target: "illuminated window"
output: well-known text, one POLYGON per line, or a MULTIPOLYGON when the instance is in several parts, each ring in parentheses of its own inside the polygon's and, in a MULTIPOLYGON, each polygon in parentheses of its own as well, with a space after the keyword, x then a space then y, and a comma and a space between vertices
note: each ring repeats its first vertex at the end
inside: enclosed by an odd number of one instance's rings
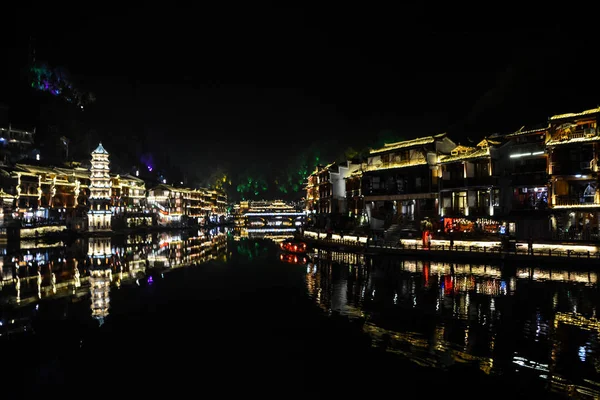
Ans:
POLYGON ((492 206, 497 207, 501 206, 500 205, 500 189, 493 189, 492 196, 492 206))

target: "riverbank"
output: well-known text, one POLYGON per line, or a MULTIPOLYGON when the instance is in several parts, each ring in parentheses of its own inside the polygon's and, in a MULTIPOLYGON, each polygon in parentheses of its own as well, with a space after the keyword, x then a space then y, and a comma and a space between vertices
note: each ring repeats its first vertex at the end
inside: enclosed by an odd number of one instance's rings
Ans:
POLYGON ((5 242, 17 242, 21 240, 31 240, 35 239, 44 240, 67 240, 82 237, 107 236, 118 236, 136 234, 145 234, 155 232, 190 231, 196 231, 202 229, 212 229, 222 227, 234 227, 233 223, 213 224, 189 226, 142 226, 133 228, 117 229, 105 231, 78 231, 67 228, 65 225, 57 225, 33 227, 14 228, 8 231, 5 242))
POLYGON ((305 241, 309 246, 347 252, 357 252, 370 255, 395 255, 416 258, 458 261, 478 260, 488 262, 516 262, 563 263, 573 261, 579 264, 587 265, 600 263, 600 246, 596 245, 564 243, 534 243, 530 252, 526 243, 515 243, 514 249, 510 250, 503 249, 500 241, 468 240, 455 240, 451 247, 449 240, 432 240, 430 246, 423 246, 422 241, 415 239, 402 239, 396 244, 385 243, 384 241, 373 241, 365 236, 342 235, 336 234, 328 235, 324 233, 306 231, 301 234, 297 234, 295 238, 305 241))

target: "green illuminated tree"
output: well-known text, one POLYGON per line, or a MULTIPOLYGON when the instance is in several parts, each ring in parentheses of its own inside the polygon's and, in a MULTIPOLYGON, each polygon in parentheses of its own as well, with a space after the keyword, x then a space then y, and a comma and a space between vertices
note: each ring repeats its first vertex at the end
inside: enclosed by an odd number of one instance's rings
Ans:
POLYGON ((264 198, 269 187, 267 180, 262 172, 250 170, 246 170, 239 175, 235 182, 237 183, 236 187, 236 191, 243 200, 264 198))

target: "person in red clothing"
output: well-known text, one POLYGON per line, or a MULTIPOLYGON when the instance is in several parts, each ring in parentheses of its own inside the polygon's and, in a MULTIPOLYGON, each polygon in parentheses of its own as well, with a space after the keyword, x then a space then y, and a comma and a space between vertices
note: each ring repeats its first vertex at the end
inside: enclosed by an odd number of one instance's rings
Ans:
POLYGON ((423 248, 425 248, 429 249, 431 245, 431 231, 427 230, 426 229, 423 233, 422 240, 423 243, 422 244, 423 248))

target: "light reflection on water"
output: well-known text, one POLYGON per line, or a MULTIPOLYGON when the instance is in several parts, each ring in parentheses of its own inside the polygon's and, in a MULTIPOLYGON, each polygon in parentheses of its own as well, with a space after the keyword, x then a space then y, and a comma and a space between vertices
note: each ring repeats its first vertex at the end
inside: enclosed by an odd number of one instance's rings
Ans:
POLYGON ((92 317, 102 324, 110 311, 110 291, 112 287, 119 287, 124 284, 151 285, 155 279, 161 279, 166 272, 184 266, 197 264, 216 259, 226 260, 229 256, 227 249, 227 231, 222 229, 208 231, 148 234, 117 238, 105 237, 93 237, 78 240, 69 246, 59 243, 53 245, 35 246, 24 242, 18 250, 3 249, 4 256, 0 258, 0 304, 2 311, 0 318, 0 335, 23 332, 29 328, 32 315, 38 310, 40 301, 48 299, 70 298, 89 298, 92 317), (10 313, 17 313, 25 317, 15 319, 10 313))
POLYGON ((441 368, 464 364, 473 365, 488 374, 524 374, 546 380, 550 389, 570 394, 576 392, 600 396, 600 323, 597 319, 597 273, 593 271, 574 271, 568 268, 531 268, 523 267, 504 269, 500 266, 419 261, 388 258, 367 258, 363 256, 318 250, 306 268, 307 292, 324 311, 363 320, 363 330, 370 335, 373 345, 407 358, 420 365, 441 368))

